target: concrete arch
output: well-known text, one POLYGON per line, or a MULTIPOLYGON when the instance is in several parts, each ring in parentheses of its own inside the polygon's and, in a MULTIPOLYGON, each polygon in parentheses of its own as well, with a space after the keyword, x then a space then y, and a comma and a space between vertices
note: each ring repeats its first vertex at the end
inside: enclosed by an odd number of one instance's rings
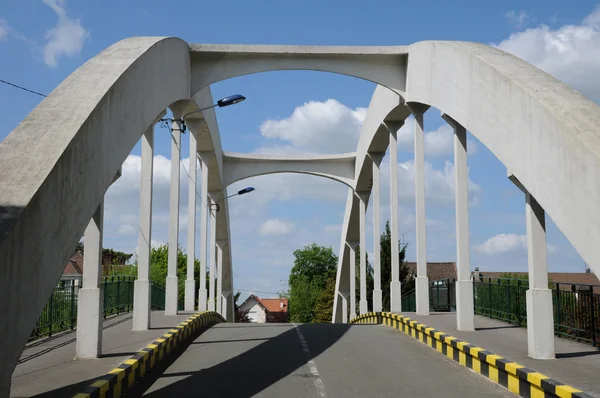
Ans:
POLYGON ((0 298, 8 321, 0 325, 3 354, 0 359, 0 396, 9 396, 10 377, 22 350, 40 314, 74 247, 121 165, 143 133, 164 109, 181 98, 189 98, 189 49, 187 43, 177 38, 144 37, 128 39, 114 44, 83 65, 66 79, 23 120, 0 144, 0 262, 4 271, 0 283, 0 298))
POLYGON ((280 70, 312 70, 336 73, 361 78, 387 87, 400 93, 405 91, 406 82, 407 46, 296 46, 274 45, 229 45, 191 44, 190 48, 191 52, 191 92, 195 93, 205 87, 217 82, 235 77, 256 73, 280 70))
POLYGON ((483 44, 463 42, 421 42, 409 46, 410 61, 408 68, 406 100, 436 107, 456 120, 481 141, 533 195, 595 273, 600 273, 600 254, 596 244, 600 239, 600 213, 597 209, 600 197, 600 107, 563 83, 517 57, 483 44))
POLYGON ((328 178, 354 188, 355 158, 355 153, 335 155, 316 155, 287 157, 232 153, 224 153, 224 185, 228 186, 238 181, 256 176, 280 173, 294 173, 305 174, 328 178))

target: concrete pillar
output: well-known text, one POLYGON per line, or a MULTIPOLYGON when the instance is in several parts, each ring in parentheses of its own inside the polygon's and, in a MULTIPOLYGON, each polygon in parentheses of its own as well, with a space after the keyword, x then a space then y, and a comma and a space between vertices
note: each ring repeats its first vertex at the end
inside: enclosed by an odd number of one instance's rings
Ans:
POLYGON ((225 318, 227 322, 234 322, 235 318, 235 316, 232 310, 230 312, 230 307, 234 306, 233 305, 232 300, 232 295, 230 291, 223 291, 222 294, 222 302, 221 315, 225 318))
POLYGON ((85 231, 85 240, 83 285, 78 292, 78 298, 76 340, 76 358, 97 358, 101 354, 102 348, 103 293, 100 287, 100 282, 102 275, 102 251, 103 229, 103 217, 104 203, 101 201, 85 231))
POLYGON ((140 192, 140 211, 138 245, 138 276, 134 284, 133 331, 140 331, 148 330, 150 323, 150 284, 149 277, 151 242, 152 215, 153 172, 154 124, 144 134, 141 141, 141 150, 142 154, 141 165, 140 192))
POLYGON ((529 283, 529 288, 526 293, 527 321, 528 347, 528 355, 535 359, 555 359, 553 310, 552 293, 548 286, 547 253, 545 223, 545 211, 515 176, 509 173, 508 177, 526 196, 526 218, 527 240, 529 283))
POLYGON ((414 118, 414 156, 415 178, 416 226, 416 248, 417 262, 416 295, 416 313, 420 315, 425 315, 429 314, 429 284, 427 274, 426 243, 426 225, 425 202, 425 173, 424 150, 424 139, 423 116, 428 107, 420 104, 411 104, 409 108, 413 114, 414 118))
POLYGON ((355 255, 356 242, 346 242, 349 249, 349 257, 350 279, 350 318, 351 320, 357 317, 356 308, 356 260, 356 253, 355 255))
POLYGON ((201 172, 202 176, 201 181, 201 205, 200 240, 200 271, 199 282, 198 311, 207 311, 207 299, 206 278, 207 250, 207 227, 209 214, 208 213, 208 162, 210 154, 208 153, 203 153, 200 155, 201 167, 201 172))
POLYGON ((391 249, 391 265, 390 302, 391 312, 401 312, 401 283, 399 280, 399 272, 400 268, 399 257, 399 248, 397 244, 398 240, 399 223, 398 206, 398 183, 397 132, 403 126, 404 122, 386 122, 386 126, 390 134, 390 142, 389 146, 390 154, 390 209, 391 249))
POLYGON ((215 302, 215 273, 216 251, 216 222, 217 200, 215 199, 216 195, 209 195, 210 199, 210 235, 209 250, 210 248, 209 273, 210 277, 209 281, 208 304, 208 311, 216 311, 215 302))
POLYGON ((382 312, 382 306, 381 273, 380 246, 380 165, 384 154, 380 153, 370 153, 370 156, 373 162, 373 185, 372 189, 373 195, 373 200, 372 204, 373 212, 373 231, 374 269, 373 312, 382 312))
POLYGON ((343 292, 339 292, 339 301, 341 302, 342 322, 344 324, 348 323, 348 298, 349 294, 348 290, 343 292))
POLYGON ((359 200, 359 231, 360 241, 359 245, 360 249, 360 298, 359 311, 361 315, 368 312, 368 306, 366 288, 367 290, 366 277, 366 227, 365 223, 366 211, 366 193, 357 193, 359 200))
POLYGON ((197 163, 197 141, 195 136, 190 130, 189 135, 190 139, 189 158, 189 165, 188 169, 189 179, 188 202, 188 219, 187 264, 187 272, 185 284, 185 293, 184 308, 187 313, 195 310, 195 297, 196 289, 194 276, 195 270, 195 257, 196 235, 196 203, 197 181, 196 165, 197 163))
MULTIPOLYGON (((171 170, 170 193, 169 227, 168 250, 168 273, 166 278, 165 301, 165 315, 176 315, 178 310, 178 286, 177 267, 179 228, 179 208, 180 186, 180 170, 181 148, 181 120, 174 120, 172 124, 171 151, 171 170)), ((173 119, 179 118, 179 114, 173 113, 173 119)))
POLYGON ((470 272, 470 253, 468 187, 467 146, 466 129, 448 115, 442 113, 442 117, 454 130, 454 150, 455 196, 456 236, 457 260, 456 303, 457 329, 463 331, 475 331, 473 285, 470 272))
POLYGON ((222 274, 223 250, 222 251, 223 246, 223 242, 218 242, 216 246, 217 256, 216 264, 217 266, 217 270, 216 303, 216 311, 223 315, 222 308, 222 292, 223 278, 222 274))

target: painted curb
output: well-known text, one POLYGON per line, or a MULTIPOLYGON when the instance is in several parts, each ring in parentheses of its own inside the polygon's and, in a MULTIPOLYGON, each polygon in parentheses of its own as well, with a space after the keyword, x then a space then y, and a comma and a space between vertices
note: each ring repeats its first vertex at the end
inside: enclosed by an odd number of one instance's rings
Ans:
POLYGON ((141 378, 157 364, 169 355, 171 351, 202 328, 211 326, 226 321, 219 313, 210 311, 194 314, 143 348, 136 354, 124 361, 105 375, 98 378, 81 392, 73 396, 73 398, 113 398, 120 397, 133 387, 141 378))
POLYGON ((540 398, 551 397, 576 398, 593 398, 587 393, 558 381, 519 364, 449 335, 405 316, 386 312, 372 312, 357 317, 351 320, 350 323, 357 324, 371 323, 382 324, 399 330, 436 350, 449 358, 503 386, 512 392, 522 397, 540 398))

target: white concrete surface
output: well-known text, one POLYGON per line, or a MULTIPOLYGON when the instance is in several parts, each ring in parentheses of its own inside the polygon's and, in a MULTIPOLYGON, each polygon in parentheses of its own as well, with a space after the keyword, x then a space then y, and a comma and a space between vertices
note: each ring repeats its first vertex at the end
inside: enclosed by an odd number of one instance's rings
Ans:
POLYGON ((457 329, 463 331, 475 331, 473 286, 471 278, 470 257, 469 212, 467 155, 467 133, 465 128, 448 115, 442 114, 442 118, 454 129, 454 167, 456 235, 456 247, 457 251, 456 264, 457 270, 456 293, 456 305, 457 329))
POLYGON ((148 329, 150 325, 150 286, 149 281, 152 222, 153 171, 154 147, 154 122, 145 132, 141 140, 141 161, 140 184, 140 209, 138 243, 138 277, 134 284, 133 321, 133 330, 143 331, 148 329))
POLYGON ((179 230, 180 190, 180 171, 181 149, 181 125, 179 112, 173 111, 173 119, 171 130, 171 168, 170 191, 169 227, 168 244, 168 273, 166 278, 165 299, 165 315, 176 315, 178 310, 178 285, 177 266, 179 243, 179 230))
POLYGON ((373 185, 372 189, 373 195, 373 201, 372 205, 373 213, 373 251, 374 257, 373 261, 374 275, 373 306, 373 311, 378 312, 382 312, 381 268, 380 243, 380 230, 381 226, 380 215, 380 164, 385 153, 370 153, 369 156, 371 157, 373 165, 372 172, 373 185))
POLYGON ((223 251, 219 242, 218 241, 216 247, 217 253, 217 257, 216 261, 217 269, 217 276, 216 274, 217 279, 216 284, 217 282, 216 291, 216 311, 222 315, 222 297, 223 275, 222 271, 223 251))
POLYGON ((208 177, 209 173, 208 160, 209 154, 205 153, 200 154, 201 168, 201 172, 202 176, 201 181, 201 195, 200 193, 201 202, 200 209, 201 207, 200 239, 200 264, 198 300, 198 311, 206 311, 208 308, 207 304, 208 296, 207 298, 208 292, 206 284, 206 274, 208 257, 207 252, 208 230, 209 208, 208 203, 209 199, 208 194, 208 177))
POLYGON ((99 285, 102 275, 102 259, 103 225, 104 201, 101 201, 85 231, 85 241, 83 283, 82 288, 78 289, 77 302, 76 356, 76 358, 96 358, 101 354, 102 350, 103 292, 99 285))
POLYGON ((188 221, 187 244, 187 263, 185 287, 184 309, 187 313, 195 310, 195 300, 196 288, 194 276, 195 271, 196 225, 197 170, 197 155, 198 149, 197 140, 194 132, 190 129, 188 133, 189 137, 189 153, 188 176, 189 180, 188 184, 188 221))
POLYGON ((361 315, 368 312, 367 292, 366 287, 366 256, 367 252, 366 243, 366 226, 365 222, 366 214, 366 194, 361 192, 356 192, 359 199, 359 233, 360 237, 359 250, 360 265, 359 263, 360 292, 359 311, 361 315))
POLYGON ((355 254, 356 242, 348 243, 349 253, 349 271, 350 277, 350 319, 355 319, 357 315, 356 308, 357 310, 356 297, 356 252, 355 254))
POLYGON ((219 206, 218 193, 209 193, 210 202, 209 200, 210 229, 209 240, 209 276, 208 307, 209 311, 216 311, 215 292, 215 282, 216 274, 215 276, 216 266, 216 230, 217 226, 216 222, 217 206, 219 206))

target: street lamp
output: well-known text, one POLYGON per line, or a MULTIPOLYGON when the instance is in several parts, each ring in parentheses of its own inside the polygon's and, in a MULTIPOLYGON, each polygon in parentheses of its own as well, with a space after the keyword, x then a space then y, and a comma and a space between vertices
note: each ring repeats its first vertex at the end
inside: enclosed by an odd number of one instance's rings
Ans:
MULTIPOLYGON (((247 193, 249 193, 255 190, 255 188, 253 187, 246 187, 231 195, 224 198, 225 200, 234 196, 243 195, 247 193)), ((211 206, 211 210, 213 205, 214 206, 215 206, 217 212, 219 212, 220 208, 219 204, 217 203, 212 203, 211 206)))
MULTIPOLYGON (((247 98, 244 96, 239 94, 235 94, 223 98, 219 100, 214 104, 210 106, 199 109, 188 113, 182 116, 180 120, 181 124, 181 132, 185 134, 186 128, 184 118, 192 114, 200 112, 216 107, 225 107, 239 103, 245 100, 247 98)), ((176 119, 168 118, 160 119, 160 122, 167 122, 171 123, 176 119)))

